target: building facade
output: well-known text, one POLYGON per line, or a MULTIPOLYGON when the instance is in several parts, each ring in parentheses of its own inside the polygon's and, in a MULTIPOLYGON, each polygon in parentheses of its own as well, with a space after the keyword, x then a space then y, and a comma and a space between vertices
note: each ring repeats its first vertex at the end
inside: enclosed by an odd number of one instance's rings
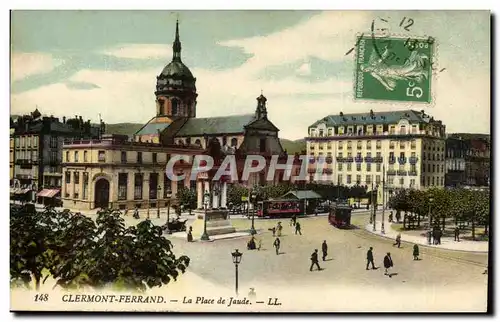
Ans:
MULTIPOLYGON (((166 174, 166 165, 172 154, 181 154, 190 156, 203 152, 199 149, 177 146, 162 146, 161 144, 141 142, 131 142, 126 135, 104 135, 98 140, 69 140, 65 142, 64 147, 62 198, 64 207, 74 209, 117 208, 117 209, 150 208, 164 207, 167 201, 167 192, 170 191, 174 197, 180 184, 193 189, 195 188, 194 183, 189 182, 189 176, 182 182, 171 181, 166 174)), ((191 165, 188 160, 176 167, 176 171, 180 173, 190 169, 191 165)))
POLYGON ((491 149, 491 145, 489 136, 485 135, 457 134, 450 134, 446 140, 446 186, 450 186, 454 187, 461 186, 489 186, 490 182, 490 169, 491 165, 490 161, 491 149))
MULTIPOLYGON (((309 163, 313 163, 323 157, 326 161, 326 173, 330 174, 328 181, 333 184, 350 186, 355 185, 365 185, 369 187, 383 185, 388 197, 398 189, 407 188, 424 189, 430 187, 442 187, 445 183, 445 126, 422 111, 405 110, 389 112, 345 114, 341 112, 337 115, 329 115, 311 125, 308 129, 308 137, 306 137, 307 153, 310 157, 309 163)), ((311 173, 309 181, 313 181, 315 176, 311 173)), ((382 189, 378 189, 381 198, 382 189)))
POLYGON ((52 193, 61 188, 62 178, 62 148, 64 140, 69 138, 98 137, 99 129, 90 125, 90 121, 84 122, 81 116, 68 120, 64 117, 61 123, 57 117, 42 117, 40 111, 36 110, 30 114, 20 117, 12 123, 11 148, 10 157, 15 161, 11 163, 11 172, 12 178, 11 187, 15 195, 28 194, 24 201, 42 201, 37 199, 37 192, 43 189, 52 189, 52 193))

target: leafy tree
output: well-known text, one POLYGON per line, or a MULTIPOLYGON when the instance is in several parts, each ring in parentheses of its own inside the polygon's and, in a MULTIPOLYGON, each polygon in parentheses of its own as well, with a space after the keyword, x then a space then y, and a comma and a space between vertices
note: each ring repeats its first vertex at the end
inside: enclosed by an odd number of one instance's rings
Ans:
POLYGON ((185 209, 188 209, 190 215, 192 209, 196 209, 197 203, 197 195, 195 191, 195 190, 190 189, 183 186, 180 186, 177 192, 176 197, 178 201, 179 205, 185 209))

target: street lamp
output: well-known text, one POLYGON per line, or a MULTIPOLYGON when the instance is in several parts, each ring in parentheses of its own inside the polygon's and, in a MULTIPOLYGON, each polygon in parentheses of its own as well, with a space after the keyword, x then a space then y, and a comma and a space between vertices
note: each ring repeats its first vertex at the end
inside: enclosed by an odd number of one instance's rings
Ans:
POLYGON ((204 195, 204 204, 205 208, 204 223, 204 229, 203 233, 201 237, 201 240, 206 241, 210 240, 206 229, 207 217, 207 211, 210 200, 210 194, 207 190, 204 195))
POLYGON ((242 253, 239 252, 237 248, 235 251, 231 253, 233 261, 233 262, 235 265, 235 286, 236 296, 238 296, 238 265, 240 264, 242 256, 242 253))
POLYGON ((162 189, 160 185, 158 185, 157 192, 157 217, 159 220, 160 216, 160 207, 161 191, 162 189))
MULTIPOLYGON (((250 231, 251 235, 255 235, 256 233, 255 226, 254 228, 254 223, 255 209, 254 210, 253 208, 252 215, 252 220, 251 227, 250 231)), ((254 204, 254 208, 255 208, 255 202, 257 197, 257 195, 255 191, 252 191, 251 197, 254 204)))
POLYGON ((431 217, 431 205, 434 200, 432 197, 429 197, 429 211, 428 215, 429 219, 429 230, 427 236, 428 241, 428 245, 431 245, 431 222, 432 224, 431 217))
POLYGON ((169 224, 170 220, 169 221, 170 209, 170 204, 172 193, 172 192, 169 188, 166 193, 167 203, 167 227, 165 231, 167 234, 171 234, 171 232, 169 228, 169 224))
POLYGON ((382 216, 381 233, 384 234, 385 234, 385 164, 383 164, 382 186, 382 216))
POLYGON ((372 198, 373 216, 373 231, 376 231, 376 203, 377 205, 376 199, 378 192, 378 184, 376 185, 374 189, 373 188, 373 180, 372 182, 372 198))

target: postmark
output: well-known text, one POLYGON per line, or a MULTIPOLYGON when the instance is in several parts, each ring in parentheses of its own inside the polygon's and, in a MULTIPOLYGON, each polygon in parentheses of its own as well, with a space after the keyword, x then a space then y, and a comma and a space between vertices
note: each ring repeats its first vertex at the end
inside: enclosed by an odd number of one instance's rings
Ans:
POLYGON ((355 64, 355 99, 410 102, 430 103, 432 98, 431 85, 432 65, 435 42, 433 38, 414 38, 376 35, 372 33, 371 35, 360 35, 357 40, 355 64))

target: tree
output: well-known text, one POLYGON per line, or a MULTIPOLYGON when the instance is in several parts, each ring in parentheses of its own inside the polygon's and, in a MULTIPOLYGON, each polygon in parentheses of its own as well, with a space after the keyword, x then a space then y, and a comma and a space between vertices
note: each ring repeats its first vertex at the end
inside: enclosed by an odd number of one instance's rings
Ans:
POLYGON ((190 215, 192 209, 196 209, 197 203, 197 196, 195 191, 191 189, 181 186, 178 190, 176 196, 179 202, 179 206, 181 206, 185 209, 188 209, 190 215))

